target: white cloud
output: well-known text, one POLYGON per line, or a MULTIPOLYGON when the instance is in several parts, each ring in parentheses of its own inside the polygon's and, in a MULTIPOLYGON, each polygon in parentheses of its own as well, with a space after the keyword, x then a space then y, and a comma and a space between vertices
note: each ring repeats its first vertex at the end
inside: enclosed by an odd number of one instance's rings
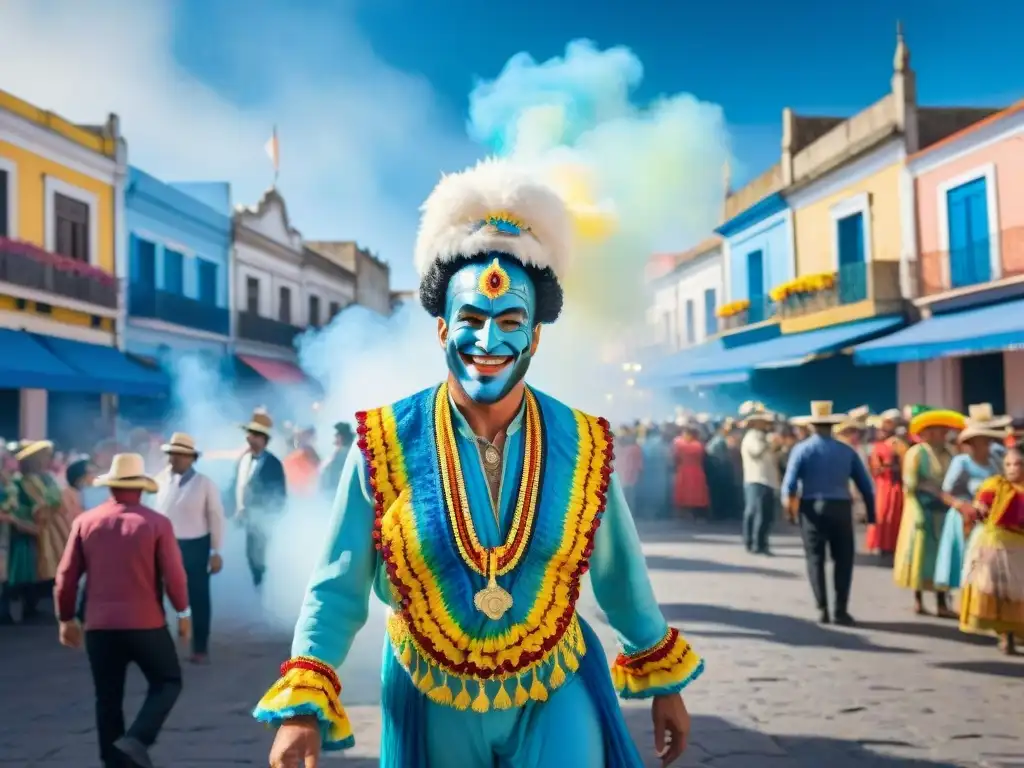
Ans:
POLYGON ((120 115, 132 164, 167 180, 230 180, 235 202, 251 205, 271 182, 272 172, 263 148, 274 124, 279 126, 282 161, 280 186, 294 224, 309 238, 356 239, 394 264, 401 283, 411 281, 410 259, 418 206, 441 172, 468 162, 474 153, 457 122, 441 114, 429 84, 382 62, 341 13, 317 17, 304 10, 273 12, 266 5, 240 12, 237 4, 213 6, 192 40, 176 39, 177 20, 170 1, 123 2, 113 0, 5 0, 0 8, 0 87, 79 123, 100 123, 110 111, 120 115), (182 66, 173 53, 191 46, 209 46, 199 53, 214 62, 218 91, 182 66))

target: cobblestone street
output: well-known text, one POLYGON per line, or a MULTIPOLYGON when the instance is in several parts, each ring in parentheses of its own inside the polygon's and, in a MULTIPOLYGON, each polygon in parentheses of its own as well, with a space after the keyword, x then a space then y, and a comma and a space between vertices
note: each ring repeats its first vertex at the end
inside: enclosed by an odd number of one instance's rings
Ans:
MULTIPOLYGON (((695 721, 689 749, 681 765, 709 768, 872 768, 964 766, 1024 766, 1024 659, 1007 659, 996 652, 994 639, 964 637, 951 622, 912 616, 910 595, 893 588, 888 571, 860 558, 851 609, 862 625, 854 630, 816 625, 797 537, 787 528, 776 537, 774 559, 745 554, 731 530, 707 527, 680 529, 675 526, 644 529, 648 558, 659 599, 670 622, 681 627, 707 659, 707 671, 686 696, 695 721)), ((265 766, 270 734, 253 722, 248 714, 288 651, 287 633, 215 616, 214 664, 204 668, 186 667, 185 691, 153 756, 162 768, 265 766)), ((54 626, 0 629, 0 698, 0 767, 87 768, 96 764, 91 691, 84 655, 59 648, 54 626)), ((382 612, 375 609, 343 672, 344 699, 354 724, 358 746, 343 758, 326 760, 327 765, 372 766, 377 764, 378 657, 383 633, 382 612)), ((633 731, 644 754, 653 756, 648 711, 640 706, 626 709, 633 731)), ((232 603, 234 616, 255 598, 241 586, 218 590, 218 604, 232 603)), ((612 636, 589 597, 584 607, 613 653, 612 636)), ((142 682, 133 676, 129 706, 136 706, 142 682)))

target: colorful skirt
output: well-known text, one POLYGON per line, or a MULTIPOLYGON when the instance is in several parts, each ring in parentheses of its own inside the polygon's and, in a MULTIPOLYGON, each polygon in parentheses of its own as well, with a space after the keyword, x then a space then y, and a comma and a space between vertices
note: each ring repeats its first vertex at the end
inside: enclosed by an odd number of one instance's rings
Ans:
POLYGON ((928 591, 932 592, 945 591, 946 587, 935 584, 934 580, 940 532, 946 510, 940 509, 930 511, 923 508, 913 493, 906 496, 894 558, 894 583, 900 587, 917 591, 928 591))
POLYGON ((950 508, 946 512, 939 539, 934 580, 935 584, 945 589, 955 590, 960 588, 966 548, 966 537, 964 531, 964 520, 962 514, 954 508, 950 508))
POLYGON ((888 478, 876 479, 876 491, 877 523, 869 525, 866 534, 866 548, 871 552, 891 553, 895 551, 898 538, 903 509, 904 499, 902 485, 888 478))
POLYGON ((1024 533, 987 525, 978 527, 970 538, 963 570, 960 627, 964 632, 992 632, 1024 635, 1024 533))

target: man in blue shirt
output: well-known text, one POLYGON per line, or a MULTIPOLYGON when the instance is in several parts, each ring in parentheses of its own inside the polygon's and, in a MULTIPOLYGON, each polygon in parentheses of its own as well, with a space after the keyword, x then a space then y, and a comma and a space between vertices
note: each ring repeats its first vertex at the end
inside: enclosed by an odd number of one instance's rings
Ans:
POLYGON ((855 550, 854 528, 850 487, 851 480, 863 498, 869 525, 875 521, 875 502, 873 485, 864 463, 853 448, 833 438, 832 431, 834 425, 845 420, 845 416, 832 414, 832 402, 811 402, 812 415, 793 420, 814 430, 811 436, 797 445, 790 455, 781 491, 783 503, 794 523, 798 515, 807 561, 808 574, 822 623, 830 623, 825 574, 826 546, 834 562, 835 623, 850 627, 855 623, 848 611, 848 602, 852 580, 855 550), (799 497, 799 503, 794 507, 794 500, 799 497))

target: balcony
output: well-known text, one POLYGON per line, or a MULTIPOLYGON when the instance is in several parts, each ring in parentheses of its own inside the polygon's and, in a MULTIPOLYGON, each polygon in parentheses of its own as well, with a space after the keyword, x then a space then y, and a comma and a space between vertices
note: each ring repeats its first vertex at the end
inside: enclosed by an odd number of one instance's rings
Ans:
POLYGON ((988 237, 971 242, 962 247, 941 251, 932 251, 921 255, 917 266, 918 296, 924 299, 945 294, 971 293, 985 288, 994 282, 1024 277, 1024 226, 1002 230, 995 241, 988 237), (994 247, 998 253, 998 271, 992 260, 994 247))
POLYGON ((225 336, 230 333, 230 318, 228 310, 177 294, 156 290, 148 286, 130 285, 128 308, 129 316, 157 320, 225 336))
POLYGON ((0 281, 21 288, 112 310, 117 309, 118 295, 117 281, 113 276, 91 265, 57 254, 51 253, 30 243, 0 238, 0 281))
POLYGON ((719 315, 722 332, 727 333, 775 319, 776 315, 776 306, 768 296, 755 296, 741 302, 735 302, 723 306, 719 311, 726 310, 724 314, 719 315), (730 312, 730 307, 738 307, 744 305, 742 309, 730 312))
POLYGON ((277 346, 292 348, 296 336, 304 330, 295 326, 248 312, 238 312, 237 334, 239 338, 277 346))
POLYGON ((903 305, 900 283, 900 263, 895 261, 872 261, 842 265, 836 272, 805 276, 773 289, 773 295, 777 298, 778 314, 783 323, 783 333, 790 333, 868 318, 877 315, 899 312, 903 305))

